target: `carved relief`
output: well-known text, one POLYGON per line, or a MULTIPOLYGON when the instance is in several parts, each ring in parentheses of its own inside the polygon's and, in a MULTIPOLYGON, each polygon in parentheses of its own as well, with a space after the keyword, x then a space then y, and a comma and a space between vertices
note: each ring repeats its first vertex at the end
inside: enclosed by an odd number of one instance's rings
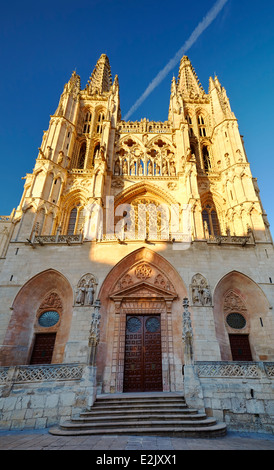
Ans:
POLYGON ((97 285, 95 278, 92 274, 86 274, 79 280, 76 291, 75 304, 77 306, 84 306, 93 305, 95 300, 96 287, 97 285))
POLYGON ((52 309, 62 309, 62 303, 60 298, 57 293, 53 292, 51 292, 42 302, 39 308, 39 310, 52 309))
POLYGON ((152 270, 150 266, 148 264, 144 263, 140 265, 135 269, 135 274, 137 278, 143 280, 147 279, 151 276, 152 272, 152 270))
POLYGON ((224 301, 224 312, 227 314, 233 312, 245 312, 247 309, 243 300, 238 294, 233 291, 229 291, 225 296, 224 301))
POLYGON ((119 289, 123 289, 128 287, 133 284, 133 282, 131 276, 128 274, 126 274, 119 282, 119 289))
POLYGON ((191 289, 192 295, 192 301, 193 305, 202 306, 208 306, 212 305, 211 294, 209 286, 206 279, 200 274, 196 274, 192 279, 191 289))
POLYGON ((163 277, 163 275, 159 274, 158 274, 155 279, 154 284, 156 286, 162 287, 163 289, 170 290, 170 284, 168 280, 163 277))
MULTIPOLYGON (((121 291, 140 284, 140 282, 145 282, 150 293, 149 296, 151 296, 155 288, 170 292, 170 296, 177 292, 176 291, 172 283, 168 277, 154 266, 153 266, 146 262, 142 262, 137 265, 133 266, 125 273, 118 279, 113 290, 113 293, 121 291)), ((136 291, 134 291, 134 296, 137 296, 136 291)), ((147 289, 145 293, 148 293, 147 289)))

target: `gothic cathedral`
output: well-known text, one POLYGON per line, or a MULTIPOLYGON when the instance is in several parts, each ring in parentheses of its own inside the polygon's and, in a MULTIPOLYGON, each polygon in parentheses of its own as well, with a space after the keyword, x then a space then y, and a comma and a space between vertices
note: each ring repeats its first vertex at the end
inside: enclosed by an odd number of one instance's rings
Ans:
POLYGON ((118 77, 112 78, 109 58, 102 53, 85 88, 81 88, 80 77, 74 72, 65 86, 55 113, 50 117, 49 128, 44 132, 33 172, 26 175, 24 189, 20 203, 10 216, 1 216, 1 279, 0 331, 1 339, 0 363, 2 372, 16 368, 21 370, 26 383, 26 372, 43 365, 87 365, 96 369, 93 379, 97 393, 104 394, 132 392, 185 392, 184 366, 192 364, 202 385, 206 409, 214 409, 207 392, 209 374, 213 383, 211 366, 230 368, 228 375, 236 374, 233 364, 244 365, 247 382, 257 366, 269 378, 266 368, 274 360, 274 298, 273 245, 266 214, 263 208, 256 179, 252 176, 242 137, 225 89, 217 77, 210 78, 208 93, 204 90, 188 57, 184 56, 180 62, 178 79, 173 78, 167 120, 163 122, 121 120, 118 77))

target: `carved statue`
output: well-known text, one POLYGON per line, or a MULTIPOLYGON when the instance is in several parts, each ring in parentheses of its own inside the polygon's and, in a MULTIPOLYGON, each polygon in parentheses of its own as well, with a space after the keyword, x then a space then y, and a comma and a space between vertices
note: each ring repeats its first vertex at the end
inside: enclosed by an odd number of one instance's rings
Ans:
POLYGON ((135 163, 133 160, 130 165, 130 175, 135 176, 135 163))
POLYGON ((87 274, 83 276, 82 277, 78 283, 76 293, 76 297, 75 304, 79 306, 90 306, 94 304, 95 293, 95 289, 97 284, 95 280, 95 277, 91 274, 87 274))
POLYGON ((118 158, 115 162, 114 170, 114 174, 116 175, 120 175, 120 163, 118 158))
POLYGON ((79 287, 77 291, 76 303, 79 304, 84 305, 85 301, 85 297, 86 289, 84 285, 80 287, 79 287))
POLYGON ((201 292, 202 300, 202 304, 205 305, 211 305, 211 294, 209 289, 207 288, 209 287, 204 287, 206 288, 203 288, 201 292))
POLYGON ((127 161, 125 160, 124 159, 122 170, 123 174, 126 175, 128 171, 127 161))
POLYGON ((192 295, 192 301, 193 305, 204 306, 210 306, 212 302, 211 295, 211 293, 206 279, 200 274, 196 274, 192 279, 191 289, 192 295))
POLYGON ((193 333, 191 321, 191 316, 189 310, 188 311, 189 302, 187 298, 183 298, 183 305, 184 309, 183 314, 183 330, 182 337, 184 344, 184 360, 185 364, 191 364, 193 361, 193 333))
POLYGON ((143 168, 141 162, 141 160, 139 160, 138 163, 138 174, 139 176, 143 176, 143 168))
POLYGON ((63 151, 60 151, 58 155, 57 164, 61 164, 63 160, 64 155, 63 151))
POLYGON ((175 163, 173 162, 171 162, 170 167, 170 176, 176 176, 176 172, 175 163))
POLYGON ((89 286, 88 284, 86 289, 87 295, 87 301, 88 305, 93 305, 94 299, 94 293, 95 291, 93 283, 92 282, 89 286))

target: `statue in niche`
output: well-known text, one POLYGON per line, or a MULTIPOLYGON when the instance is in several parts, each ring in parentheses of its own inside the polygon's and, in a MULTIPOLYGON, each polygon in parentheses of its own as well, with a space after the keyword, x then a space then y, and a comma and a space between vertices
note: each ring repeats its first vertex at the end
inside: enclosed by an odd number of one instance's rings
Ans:
POLYGON ((93 275, 91 274, 87 274, 83 276, 82 277, 79 282, 77 287, 75 304, 79 306, 89 306, 94 304, 95 296, 95 292, 96 286, 97 284, 93 275))
POLYGON ((135 176, 135 163, 133 160, 130 165, 130 175, 135 176))
POLYGON ((87 296, 87 304, 89 305, 93 305, 94 301, 94 293, 95 291, 93 283, 92 283, 88 285, 87 286, 86 290, 87 296))
POLYGON ((85 285, 85 281, 83 280, 79 285, 77 290, 76 303, 77 304, 84 305, 85 301, 85 294, 86 290, 85 285))
POLYGON ((118 158, 115 162, 114 170, 114 174, 116 175, 120 175, 120 163, 118 158))
POLYGON ((149 161, 148 166, 148 175, 151 176, 152 174, 152 163, 153 162, 149 161))
POLYGON ((170 176, 176 176, 176 172, 175 163, 173 162, 171 162, 170 167, 170 176))
POLYGON ((210 291, 208 287, 204 287, 202 290, 201 294, 202 298, 202 304, 205 305, 211 305, 211 295, 210 291))
POLYGON ((168 162, 164 161, 162 169, 162 172, 163 176, 168 176, 168 168, 167 163, 168 162))
POLYGON ((127 165, 127 161, 125 160, 124 160, 122 168, 122 171, 123 175, 126 175, 128 171, 127 165))
POLYGON ((62 164, 64 156, 64 155, 63 151, 60 151, 58 155, 57 164, 62 164))
POLYGON ((138 172, 137 172, 139 176, 143 176, 143 169, 142 164, 140 159, 138 162, 138 172))
POLYGON ((206 239, 209 239, 209 232, 208 225, 206 221, 204 221, 204 234, 206 239))
POLYGON ((192 295, 192 301, 193 305, 202 306, 211 306, 212 302, 211 294, 209 286, 206 279, 200 274, 196 274, 192 279, 191 289, 192 295))
POLYGON ((49 146, 47 146, 45 157, 46 159, 50 160, 52 155, 52 148, 49 146))
POLYGON ((161 174, 160 167, 159 163, 157 162, 156 164, 155 175, 160 175, 161 174))

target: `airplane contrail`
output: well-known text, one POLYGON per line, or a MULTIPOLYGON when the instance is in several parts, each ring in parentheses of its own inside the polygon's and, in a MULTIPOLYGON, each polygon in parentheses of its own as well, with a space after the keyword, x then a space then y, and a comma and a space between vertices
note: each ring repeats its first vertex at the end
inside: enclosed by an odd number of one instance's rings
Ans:
POLYGON ((175 55, 166 65, 156 76, 148 86, 144 92, 140 97, 125 115, 124 120, 127 120, 139 107, 144 101, 152 92, 163 80, 167 75, 177 64, 181 58, 183 53, 187 52, 197 40, 200 36, 210 25, 215 19, 228 1, 229 0, 218 0, 214 5, 209 11, 203 19, 197 26, 184 44, 178 51, 175 55))

